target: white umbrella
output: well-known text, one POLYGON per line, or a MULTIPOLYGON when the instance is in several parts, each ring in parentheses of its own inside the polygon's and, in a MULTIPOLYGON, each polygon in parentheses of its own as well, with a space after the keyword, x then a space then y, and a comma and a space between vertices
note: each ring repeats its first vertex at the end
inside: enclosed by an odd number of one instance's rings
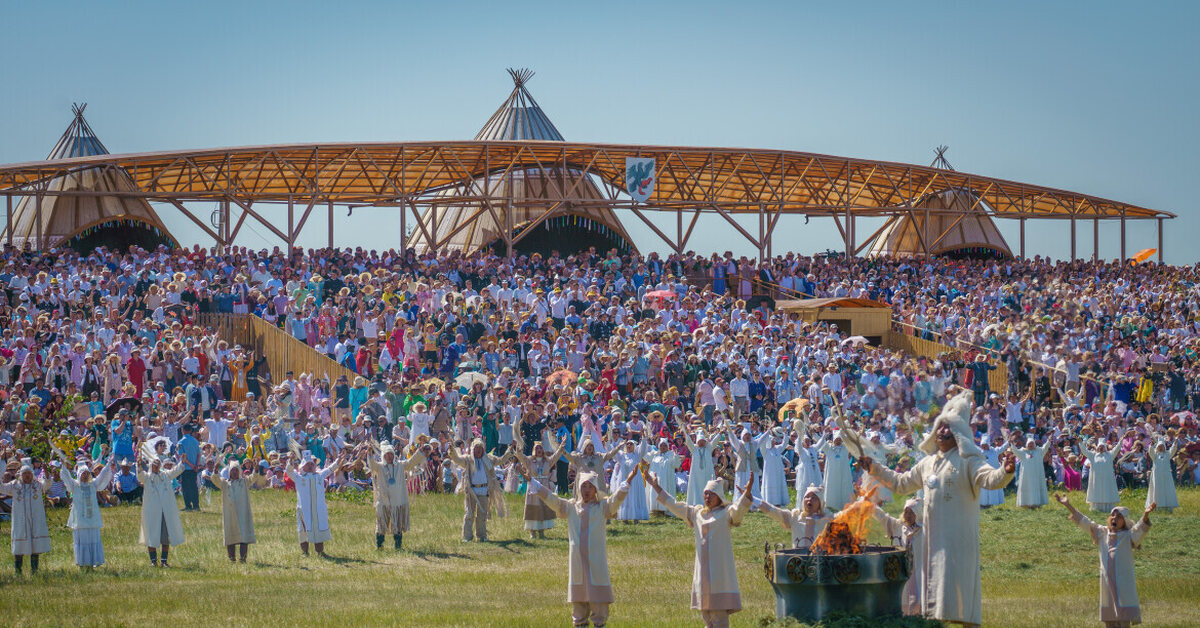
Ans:
POLYGON ((860 335, 855 335, 857 336, 852 336, 842 341, 842 345, 849 344, 866 344, 869 342, 868 339, 860 335))

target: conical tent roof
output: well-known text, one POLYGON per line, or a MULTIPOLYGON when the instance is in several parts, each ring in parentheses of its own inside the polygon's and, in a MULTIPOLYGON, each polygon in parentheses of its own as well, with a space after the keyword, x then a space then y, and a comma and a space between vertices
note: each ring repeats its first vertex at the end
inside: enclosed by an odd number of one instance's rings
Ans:
MULTIPOLYGON (((548 203, 566 196, 573 199, 596 200, 606 199, 591 178, 574 170, 549 167, 518 170, 477 178, 437 194, 436 198, 471 197, 494 197, 490 209, 478 201, 438 203, 436 210, 426 208, 422 220, 443 249, 456 249, 470 254, 503 239, 506 227, 517 231, 543 214, 548 203), (512 197, 511 216, 507 215, 507 200, 512 197), (548 202, 522 205, 523 200, 548 202)), ((506 100, 475 136, 476 141, 526 140, 563 141, 563 137, 526 88, 526 84, 533 75, 532 71, 509 69, 515 87, 506 100)), ((548 230, 567 227, 595 235, 598 241, 611 242, 621 248, 633 249, 630 237, 613 211, 605 207, 577 207, 565 202, 542 226, 548 230)), ((428 250, 428 242, 419 227, 408 237, 408 246, 419 253, 428 250)), ((559 248, 567 251, 578 234, 572 231, 572 237, 562 237, 559 248)))
MULTIPOLYGON (((93 241, 111 244, 123 244, 130 227, 140 231, 150 231, 149 238, 136 237, 139 242, 159 241, 171 244, 176 243, 146 199, 111 196, 114 192, 136 192, 137 188, 123 170, 88 168, 75 171, 48 181, 39 206, 37 194, 23 197, 14 209, 12 218, 13 244, 21 248, 27 243, 35 248, 53 248, 80 236, 99 236, 93 241), (61 191, 87 191, 96 195, 55 195, 61 191), (112 231, 111 243, 102 237, 105 230, 112 231)), ((47 158, 51 160, 109 154, 83 116, 86 105, 73 105, 74 118, 47 158)), ((8 235, 5 227, 4 238, 8 235)))
POLYGON ((948 189, 929 195, 915 204, 911 213, 897 219, 879 234, 871 246, 870 255, 905 256, 916 256, 925 254, 922 238, 928 242, 929 254, 934 255, 967 252, 973 249, 984 249, 1012 257, 1011 250, 988 213, 988 206, 970 190, 948 189), (933 210, 950 210, 966 213, 942 214, 933 210), (931 210, 926 223, 925 207, 931 210))

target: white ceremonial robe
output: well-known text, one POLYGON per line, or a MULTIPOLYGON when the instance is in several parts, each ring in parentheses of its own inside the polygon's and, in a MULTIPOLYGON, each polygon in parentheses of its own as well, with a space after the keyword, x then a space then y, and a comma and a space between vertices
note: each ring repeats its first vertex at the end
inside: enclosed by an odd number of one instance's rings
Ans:
MULTIPOLYGON (((676 484, 676 474, 680 464, 680 459, 678 455, 669 449, 666 453, 653 453, 649 459, 650 465, 649 472, 659 484, 675 489, 676 484)), ((645 489, 645 496, 650 512, 669 512, 655 497, 654 488, 646 484, 645 489)))
POLYGON ((828 510, 841 510, 845 505, 853 500, 854 494, 853 476, 848 452, 845 446, 837 445, 827 442, 822 447, 820 451, 825 455, 825 470, 823 484, 824 500, 828 510))
POLYGON ((1158 508, 1169 509, 1179 508, 1179 503, 1176 489, 1171 471, 1171 461, 1177 450, 1174 445, 1169 451, 1152 454, 1153 464, 1149 479, 1149 484, 1145 506, 1147 510, 1151 504, 1157 503, 1158 508))
POLYGON ((391 464, 373 457, 369 459, 372 480, 374 503, 376 510, 376 535, 388 534, 397 535, 408 531, 410 524, 410 503, 407 483, 408 475, 412 470, 425 462, 425 454, 419 450, 406 460, 396 457, 391 464))
POLYGON ((77 565, 94 567, 104 564, 105 560, 103 546, 100 531, 103 526, 97 495, 97 487, 108 486, 112 478, 112 468, 107 466, 89 482, 81 482, 64 468, 60 474, 65 487, 71 495, 71 508, 67 524, 72 531, 74 557, 77 565))
POLYGON ((139 537, 139 543, 147 547, 158 547, 164 545, 177 546, 184 543, 185 539, 180 517, 179 509, 173 486, 173 480, 185 470, 183 464, 177 464, 171 470, 154 473, 143 470, 137 474, 143 488, 142 516, 139 537), (167 533, 167 538, 161 538, 164 527, 167 533))
MULTIPOLYGON (((861 492, 865 494, 875 488, 874 502, 878 504, 884 504, 892 501, 892 495, 889 489, 867 473, 862 479, 861 492)), ((863 454, 877 461, 886 462, 888 454, 897 449, 883 444, 877 444, 865 438, 862 444, 863 454)), ((1003 503, 1003 492, 1000 491, 1000 503, 1003 503)))
MULTIPOLYGON (((1003 488, 998 489, 982 489, 980 492, 980 506, 989 506, 1002 505, 1005 501, 1003 488)), ((1000 451, 994 448, 990 448, 986 450, 981 450, 987 463, 994 468, 1000 467, 1000 451)))
POLYGON ((1090 463, 1090 470, 1086 495, 1086 501, 1093 510, 1106 513, 1110 512, 1112 507, 1118 503, 1119 499, 1114 467, 1114 457, 1111 451, 1100 453, 1092 451, 1085 446, 1082 451, 1090 463))
POLYGON ((606 542, 607 532, 606 520, 614 517, 629 491, 619 491, 598 502, 583 503, 577 499, 567 500, 552 494, 543 486, 534 494, 539 498, 560 517, 566 520, 569 543, 569 576, 567 598, 568 603, 611 604, 614 600, 608 567, 606 542))
POLYGON ((909 471, 899 474, 879 464, 872 464, 870 473, 898 494, 908 494, 924 487, 922 521, 927 531, 924 557, 914 556, 914 561, 921 560, 927 576, 925 616, 937 620, 980 624, 982 616, 979 538, 979 490, 990 488, 1002 488, 1012 480, 1012 474, 987 465, 981 456, 962 458, 957 449, 926 456, 909 471))
POLYGON ((763 434, 747 443, 739 439, 730 439, 735 457, 735 478, 733 490, 735 495, 735 500, 740 497, 742 489, 750 479, 750 474, 754 473, 754 482, 751 488, 752 499, 762 500, 763 473, 758 460, 757 454, 759 445, 767 435, 763 434))
POLYGON ((810 548, 815 539, 823 532, 828 524, 833 521, 834 515, 824 509, 815 515, 805 515, 802 508, 792 509, 782 509, 763 502, 761 507, 764 513, 781 524, 783 528, 791 533, 793 548, 810 548))
POLYGON ((761 500, 774 506, 783 506, 789 503, 789 497, 783 458, 783 453, 787 448, 786 441, 776 445, 768 438, 761 441, 759 449, 763 457, 762 486, 762 495, 761 500))
POLYGON ((694 445, 689 441, 688 447, 691 455, 691 463, 687 486, 686 503, 691 506, 703 505, 703 493, 705 485, 714 478, 713 455, 714 443, 708 441, 705 446, 694 445))
POLYGON ((1015 450, 1019 473, 1016 505, 1020 507, 1029 507, 1042 506, 1049 503, 1049 499, 1044 467, 1044 457, 1050 444, 1049 440, 1043 446, 1030 449, 1023 448, 1015 450))
POLYGON ((884 526, 886 535, 894 546, 910 550, 913 557, 912 570, 901 596, 902 610, 903 614, 913 616, 921 616, 925 607, 924 594, 927 587, 924 561, 917 558, 926 555, 924 526, 918 524, 909 527, 901 520, 889 515, 881 509, 876 508, 876 517, 884 526))
POLYGON ((19 477, 10 482, 0 484, 0 494, 12 496, 11 529, 11 550, 13 555, 20 556, 47 553, 50 549, 50 540, 44 506, 43 494, 50 484, 49 476, 44 482, 40 482, 35 478, 33 482, 25 485, 19 477))
POLYGON ((674 514, 685 521, 694 530, 695 544, 695 555, 691 596, 691 608, 696 610, 738 612, 742 607, 732 544, 732 527, 739 526, 751 503, 751 495, 744 494, 731 506, 726 505, 714 510, 705 507, 680 504, 664 492, 657 492, 656 497, 674 514))
POLYGON ((1100 573, 1099 578, 1099 611, 1100 621, 1128 622, 1136 624, 1141 622, 1140 609, 1134 570, 1133 545, 1138 544, 1149 528, 1139 519, 1131 529, 1111 532, 1107 526, 1098 524, 1080 513, 1072 516, 1072 520, 1090 535, 1099 552, 1100 573))
MULTIPOLYGON (((648 453, 648 443, 644 438, 633 453, 623 451, 614 458, 614 466, 610 483, 611 486, 619 486, 622 480, 628 476, 630 472, 637 468, 648 453)), ((643 500, 637 499, 623 501, 619 507, 615 518, 623 521, 648 520, 649 516, 648 504, 643 500)), ((646 489, 640 472, 630 481, 629 492, 638 495, 642 495, 646 489)))
POLYGON ((822 440, 812 447, 806 448, 799 444, 794 445, 796 461, 794 484, 796 495, 796 506, 800 508, 803 495, 809 486, 823 486, 824 482, 819 463, 820 446, 824 444, 822 440))
POLYGON ((251 544, 256 542, 253 520, 249 496, 249 483, 244 477, 233 481, 223 478, 218 474, 212 474, 209 479, 221 490, 222 508, 223 538, 225 546, 237 544, 251 544))
POLYGON ((297 528, 300 542, 323 543, 332 539, 327 513, 325 494, 325 480, 334 473, 335 468, 331 465, 318 472, 310 473, 301 473, 289 467, 286 472, 295 484, 297 503, 297 528))

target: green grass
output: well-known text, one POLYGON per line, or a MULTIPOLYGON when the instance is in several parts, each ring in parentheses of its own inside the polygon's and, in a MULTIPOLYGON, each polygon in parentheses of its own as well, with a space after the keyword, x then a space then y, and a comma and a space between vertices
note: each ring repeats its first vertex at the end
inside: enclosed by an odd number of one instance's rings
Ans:
MULTIPOLYGON (((510 496, 511 517, 491 523, 492 544, 461 543, 462 501, 457 496, 423 495, 415 498, 410 532, 403 551, 375 550, 373 509, 363 499, 331 497, 329 501, 334 540, 326 547, 331 558, 303 557, 296 543, 293 494, 266 492, 252 495, 258 541, 246 565, 230 565, 222 545, 219 499, 203 506, 204 512, 182 514, 188 543, 172 550, 170 570, 150 569, 144 548, 137 546, 138 507, 106 508, 104 536, 108 565, 84 574, 73 565, 66 509, 50 512, 53 550, 42 558, 42 571, 37 578, 14 579, 10 565, 0 573, 0 625, 130 625, 329 626, 382 625, 425 626, 569 626, 569 608, 566 603, 566 539, 561 525, 549 532, 549 540, 529 541, 521 528, 519 496, 510 496)), ((1084 533, 1066 520, 1065 510, 1056 504, 1033 513, 1005 505, 981 513, 984 624, 1011 626, 1097 625, 1098 563, 1096 551, 1084 533)), ((677 519, 629 525, 613 523, 609 535, 610 567, 617 601, 612 608, 611 626, 674 626, 699 624, 698 614, 688 609, 693 549, 691 533, 677 519)), ((1156 625, 1200 625, 1200 546, 1200 490, 1181 490, 1182 509, 1152 516, 1154 525, 1135 558, 1144 621, 1156 625)), ((734 535, 745 610, 733 617, 736 626, 768 625, 774 621, 774 596, 762 573, 763 542, 787 542, 788 534, 760 514, 751 514, 734 535)), ((1140 514, 1145 492, 1132 492, 1122 501, 1140 514)), ((0 528, 7 542, 9 523, 0 528)))

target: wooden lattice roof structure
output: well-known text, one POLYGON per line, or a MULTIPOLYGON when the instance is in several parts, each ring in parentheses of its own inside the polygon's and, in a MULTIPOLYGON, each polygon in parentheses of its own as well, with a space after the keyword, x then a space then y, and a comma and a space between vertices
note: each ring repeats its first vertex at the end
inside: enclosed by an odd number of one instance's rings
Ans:
POLYGON ((75 157, 0 166, 0 196, 19 197, 80 194, 69 190, 51 190, 47 183, 82 169, 124 172, 134 188, 119 195, 171 203, 220 244, 229 244, 248 215, 291 245, 317 205, 329 205, 332 244, 332 207, 336 205, 399 206, 434 250, 443 244, 421 217, 423 208, 467 201, 497 201, 497 197, 444 196, 442 190, 472 188, 466 183, 521 170, 549 178, 556 172, 583 175, 599 184, 603 198, 580 194, 576 184, 560 182, 558 198, 508 198, 507 203, 541 208, 516 240, 545 220, 564 202, 580 210, 592 206, 629 210, 676 250, 683 250, 700 214, 717 214, 764 253, 781 215, 829 216, 836 222, 850 253, 857 252, 853 217, 894 216, 918 211, 957 216, 977 208, 915 209, 916 202, 942 190, 968 190, 998 218, 1071 220, 1158 219, 1174 218, 1173 213, 1075 192, 927 166, 781 150, 590 143, 528 140, 498 140, 293 144, 75 157), (625 157, 656 157, 656 188, 646 204, 635 203, 623 192, 625 157), (186 209, 187 201, 219 201, 242 215, 233 229, 228 210, 219 233, 186 209), (284 203, 298 214, 282 228, 265 219, 253 206, 264 203, 284 203), (666 211, 678 214, 678 238, 668 236, 645 215, 647 211, 666 211), (760 215, 758 234, 752 234, 733 218, 740 213, 760 215))

